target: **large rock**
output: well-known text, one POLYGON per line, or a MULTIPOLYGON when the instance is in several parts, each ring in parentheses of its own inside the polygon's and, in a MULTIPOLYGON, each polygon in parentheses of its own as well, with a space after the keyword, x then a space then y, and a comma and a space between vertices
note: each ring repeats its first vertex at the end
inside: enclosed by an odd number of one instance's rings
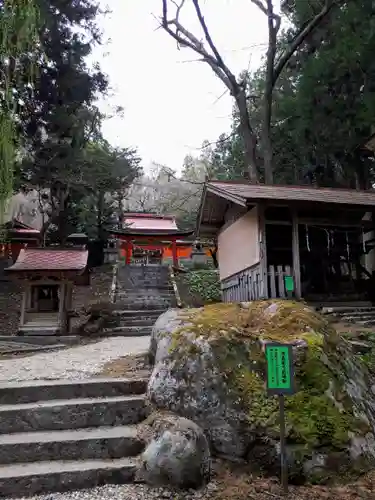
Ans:
POLYGON ((253 461, 269 472, 275 472, 279 466, 278 399, 267 397, 265 390, 265 370, 264 343, 268 340, 290 342, 294 345, 296 374, 298 393, 286 399, 288 461, 291 477, 322 481, 335 473, 364 471, 375 463, 375 386, 370 373, 361 358, 353 353, 348 342, 340 338, 322 317, 303 304, 291 301, 263 301, 244 304, 218 304, 190 310, 170 310, 159 318, 153 329, 151 347, 156 364, 149 382, 148 393, 151 402, 159 409, 172 411, 194 421, 204 429, 214 452, 235 459, 241 458, 253 461))
POLYGON ((151 416, 145 425, 149 425, 148 433, 151 438, 142 456, 141 467, 137 475, 138 479, 154 486, 171 486, 182 489, 197 488, 205 484, 209 480, 211 464, 210 453, 208 443, 202 429, 192 421, 172 414, 157 414, 151 416))

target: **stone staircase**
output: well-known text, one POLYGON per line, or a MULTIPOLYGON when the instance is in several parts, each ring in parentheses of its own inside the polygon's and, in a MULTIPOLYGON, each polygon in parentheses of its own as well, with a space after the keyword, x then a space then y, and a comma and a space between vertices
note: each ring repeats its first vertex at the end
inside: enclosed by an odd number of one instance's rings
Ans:
POLYGON ((144 445, 137 426, 148 414, 145 393, 147 380, 107 379, 98 378, 78 381, 66 381, 20 382, 0 385, 0 497, 34 496, 40 493, 73 490, 96 486, 108 483, 123 483, 133 481, 136 468, 136 457, 143 451, 144 445))
POLYGON ((122 336, 147 336, 151 334, 152 327, 158 317, 168 308, 176 306, 176 300, 172 285, 170 284, 168 267, 163 266, 123 265, 118 268, 116 293, 115 294, 115 309, 113 313, 118 319, 118 326, 111 328, 111 334, 122 336))
POLYGON ((333 306, 325 306, 321 308, 321 313, 329 317, 333 321, 349 324, 351 324, 362 327, 370 327, 375 326, 375 306, 373 306, 371 302, 366 303, 362 302, 358 304, 335 305, 333 306))

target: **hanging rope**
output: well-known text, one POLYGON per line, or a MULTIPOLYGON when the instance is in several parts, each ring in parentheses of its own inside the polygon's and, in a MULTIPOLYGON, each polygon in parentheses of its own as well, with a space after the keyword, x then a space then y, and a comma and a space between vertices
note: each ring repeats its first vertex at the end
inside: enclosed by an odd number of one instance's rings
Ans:
POLYGON ((326 233, 327 237, 327 251, 328 255, 330 255, 331 245, 330 245, 331 243, 330 238, 330 234, 329 230, 325 229, 324 229, 326 233))
POLYGON ((366 245, 364 237, 365 235, 363 228, 361 229, 362 241, 363 249, 363 253, 366 254, 366 245))
POLYGON ((349 242, 348 233, 346 230, 345 234, 346 238, 346 242, 347 254, 348 261, 350 261, 350 249, 349 242))
POLYGON ((311 251, 310 247, 309 238, 309 232, 308 227, 309 226, 305 225, 306 236, 306 240, 307 250, 310 252, 311 251))

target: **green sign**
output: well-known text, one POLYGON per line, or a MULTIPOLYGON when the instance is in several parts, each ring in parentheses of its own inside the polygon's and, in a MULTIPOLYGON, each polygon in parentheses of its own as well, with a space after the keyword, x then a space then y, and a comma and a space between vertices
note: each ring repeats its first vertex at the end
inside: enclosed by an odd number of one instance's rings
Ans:
POLYGON ((286 292, 294 292, 294 280, 293 276, 285 276, 284 279, 285 288, 286 292))
POLYGON ((267 389, 269 394, 271 395, 294 394, 293 355, 292 345, 276 343, 267 343, 265 349, 267 368, 267 389))

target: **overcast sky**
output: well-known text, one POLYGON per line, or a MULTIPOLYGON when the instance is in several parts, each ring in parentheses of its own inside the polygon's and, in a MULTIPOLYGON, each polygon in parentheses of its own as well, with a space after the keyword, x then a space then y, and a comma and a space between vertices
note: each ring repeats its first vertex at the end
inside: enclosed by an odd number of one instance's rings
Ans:
MULTIPOLYGON (((111 39, 109 44, 93 54, 109 77, 114 95, 100 106, 105 111, 109 111, 109 106, 123 106, 125 115, 121 118, 113 118, 104 124, 104 135, 113 145, 137 147, 146 169, 153 160, 180 171, 186 153, 198 155, 203 140, 215 141, 220 133, 229 131, 232 101, 228 94, 222 95, 225 90, 224 86, 204 63, 192 61, 197 58, 189 49, 178 50, 175 42, 162 29, 157 29, 158 23, 156 18, 161 12, 162 0, 103 0, 103 7, 106 2, 112 11, 102 22, 105 38, 111 39)), ((237 74, 244 69, 256 69, 266 48, 267 30, 266 17, 248 0, 202 0, 202 9, 214 40, 230 69, 237 74)), ((181 17, 182 22, 201 36, 193 10, 188 6, 181 17)))

